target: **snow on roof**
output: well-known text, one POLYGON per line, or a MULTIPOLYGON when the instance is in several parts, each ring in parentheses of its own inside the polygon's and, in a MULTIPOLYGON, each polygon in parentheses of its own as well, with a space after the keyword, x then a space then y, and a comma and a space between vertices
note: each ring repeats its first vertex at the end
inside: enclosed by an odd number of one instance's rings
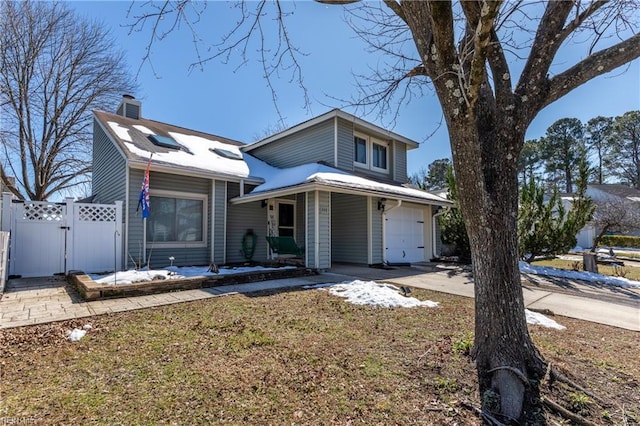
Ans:
POLYGON ((265 183, 255 188, 251 194, 281 189, 306 183, 318 183, 325 184, 329 186, 339 186, 357 190, 367 190, 391 194, 440 202, 447 202, 446 200, 433 194, 421 190, 377 182, 373 180, 359 177, 323 164, 315 163, 310 163, 286 169, 276 169, 277 173, 264 175, 260 176, 265 179, 265 183))
POLYGON ((202 170, 210 173, 234 176, 241 178, 253 178, 265 180, 263 184, 258 186, 248 195, 287 188, 307 183, 315 183, 338 188, 378 192, 384 194, 447 204, 448 201, 431 193, 417 189, 383 183, 351 174, 320 163, 310 163, 283 169, 276 168, 242 151, 240 146, 221 142, 214 137, 208 138, 203 135, 188 134, 184 132, 180 132, 178 128, 165 129, 167 135, 171 137, 181 146, 180 150, 156 147, 146 137, 156 133, 147 126, 106 120, 107 124, 119 139, 124 147, 129 153, 146 160, 153 154, 153 161, 176 166, 202 170), (228 158, 213 152, 216 148, 236 153, 242 160, 228 158))
MULTIPOLYGON (((243 154, 237 146, 194 135, 190 135, 178 132, 167 132, 183 149, 177 150, 158 150, 153 152, 153 161, 160 161, 168 164, 199 169, 219 174, 225 174, 244 178, 250 176, 249 167, 245 161, 227 158, 215 153, 213 149, 218 148, 237 153, 241 158, 243 154)), ((143 158, 149 158, 152 152, 134 144, 130 133, 133 128, 147 135, 154 134, 151 130, 141 125, 127 126, 120 123, 109 121, 108 125, 123 142, 125 147, 132 153, 143 158)))

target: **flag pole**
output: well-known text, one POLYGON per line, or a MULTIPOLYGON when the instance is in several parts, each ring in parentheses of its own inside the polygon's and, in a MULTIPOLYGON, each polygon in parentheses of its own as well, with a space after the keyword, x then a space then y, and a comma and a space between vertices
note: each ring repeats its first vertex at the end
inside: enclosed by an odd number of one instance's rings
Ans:
POLYGON ((142 206, 143 229, 142 236, 142 245, 143 249, 142 258, 142 263, 140 266, 144 265, 147 266, 146 244, 147 222, 147 218, 149 214, 149 179, 150 167, 153 153, 151 153, 146 167, 142 185, 140 197, 139 202, 139 207, 142 206))
POLYGON ((146 252, 146 229, 147 219, 145 216, 143 219, 143 233, 142 237, 143 243, 143 257, 141 267, 142 270, 142 265, 146 265, 147 261, 146 252))

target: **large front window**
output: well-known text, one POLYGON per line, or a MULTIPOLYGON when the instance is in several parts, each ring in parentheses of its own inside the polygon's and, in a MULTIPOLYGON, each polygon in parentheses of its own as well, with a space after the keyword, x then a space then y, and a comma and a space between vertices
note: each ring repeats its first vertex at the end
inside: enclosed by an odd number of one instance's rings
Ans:
POLYGON ((150 214, 147 220, 147 231, 146 236, 147 242, 158 243, 205 244, 205 215, 206 197, 196 195, 192 197, 168 196, 163 195, 150 195, 150 214))

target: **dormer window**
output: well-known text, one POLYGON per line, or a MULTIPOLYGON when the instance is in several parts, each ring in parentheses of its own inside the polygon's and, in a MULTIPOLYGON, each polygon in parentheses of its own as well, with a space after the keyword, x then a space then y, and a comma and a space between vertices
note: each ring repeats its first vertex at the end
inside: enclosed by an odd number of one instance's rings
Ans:
POLYGON ((388 171, 388 145, 387 143, 362 134, 354 134, 354 165, 360 167, 380 172, 387 173, 388 171))

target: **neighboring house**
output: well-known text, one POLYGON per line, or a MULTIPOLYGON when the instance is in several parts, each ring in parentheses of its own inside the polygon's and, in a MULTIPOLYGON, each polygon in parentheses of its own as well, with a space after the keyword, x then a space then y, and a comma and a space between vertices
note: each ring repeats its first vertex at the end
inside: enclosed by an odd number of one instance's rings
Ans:
POLYGON ((326 270, 335 262, 367 264, 419 262, 432 258, 432 216, 438 206, 447 205, 448 201, 427 192, 402 186, 407 180, 407 151, 418 147, 416 142, 339 110, 331 111, 250 145, 236 141, 143 118, 139 101, 126 95, 116 114, 94 111, 93 176, 92 199, 94 203, 110 203, 116 200, 124 200, 124 263, 129 267, 149 257, 153 267, 165 266, 172 255, 174 265, 228 264, 247 260, 247 232, 257 235, 252 261, 273 260, 265 236, 292 236, 305 252, 304 262, 307 267, 326 270), (144 228, 141 213, 137 208, 143 177, 151 154, 150 171, 150 215, 144 228))
MULTIPOLYGON (((640 190, 632 187, 620 184, 592 184, 587 187, 586 195, 596 201, 617 200, 628 202, 637 209, 636 211, 640 210, 640 190)), ((625 235, 640 236, 640 229, 637 229, 628 233, 625 235)))

